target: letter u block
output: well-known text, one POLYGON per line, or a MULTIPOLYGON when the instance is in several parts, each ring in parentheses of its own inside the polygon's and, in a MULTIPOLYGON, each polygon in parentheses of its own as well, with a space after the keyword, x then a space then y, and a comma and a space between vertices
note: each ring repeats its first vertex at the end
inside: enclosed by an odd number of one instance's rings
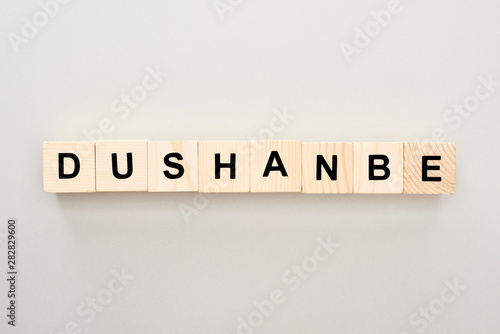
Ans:
POLYGON ((250 192, 250 160, 249 142, 245 141, 199 141, 198 146, 199 191, 206 193, 233 192, 250 192))
POLYGON ((354 157, 354 193, 375 194, 401 194, 403 191, 403 143, 379 142, 371 143, 354 143, 353 147, 354 157))
POLYGON ((148 187, 148 149, 146 140, 138 141, 96 141, 96 192, 114 192, 137 191, 147 191, 148 187))
POLYGON ((54 193, 67 193, 90 192, 95 192, 95 146, 93 142, 82 141, 80 142, 43 142, 43 177, 44 191, 54 193))

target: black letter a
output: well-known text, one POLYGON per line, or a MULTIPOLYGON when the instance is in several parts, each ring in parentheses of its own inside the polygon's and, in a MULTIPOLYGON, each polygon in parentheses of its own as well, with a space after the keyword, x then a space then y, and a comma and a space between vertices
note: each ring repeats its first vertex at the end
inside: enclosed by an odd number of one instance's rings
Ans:
POLYGON ((269 159, 263 174, 263 177, 268 177, 271 170, 272 171, 280 171, 282 175, 282 176, 286 177, 288 176, 282 161, 277 151, 272 151, 270 155, 269 159), (277 166, 273 166, 273 162, 275 159, 278 165, 277 166))

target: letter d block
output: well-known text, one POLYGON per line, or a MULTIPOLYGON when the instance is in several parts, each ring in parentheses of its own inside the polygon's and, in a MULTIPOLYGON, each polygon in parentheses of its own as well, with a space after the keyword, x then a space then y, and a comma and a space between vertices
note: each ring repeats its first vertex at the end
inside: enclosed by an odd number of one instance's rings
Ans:
POLYGON ((167 192, 198 191, 198 141, 148 141, 148 192, 167 192))
POLYGON ((207 193, 232 192, 250 192, 250 165, 249 161, 250 157, 249 142, 243 141, 199 141, 198 146, 199 191, 207 193))
POLYGON ((43 177, 44 191, 54 193, 67 193, 90 192, 95 192, 95 147, 93 142, 81 141, 83 142, 43 142, 43 177))
POLYGON ((293 140, 284 140, 280 141, 277 140, 273 141, 253 141, 251 144, 251 192, 301 192, 302 175, 301 168, 302 162, 301 158, 302 152, 301 142, 293 140))
POLYGON ((375 143, 354 143, 354 193, 377 194, 390 194, 397 193, 399 194, 403 192, 403 143, 390 143, 379 142, 375 143))
POLYGON ((102 192, 148 191, 148 149, 146 140, 140 141, 96 141, 96 191, 102 192))
POLYGON ((456 149, 454 143, 404 143, 404 149, 405 163, 404 170, 404 193, 411 194, 453 194, 455 190, 456 149))

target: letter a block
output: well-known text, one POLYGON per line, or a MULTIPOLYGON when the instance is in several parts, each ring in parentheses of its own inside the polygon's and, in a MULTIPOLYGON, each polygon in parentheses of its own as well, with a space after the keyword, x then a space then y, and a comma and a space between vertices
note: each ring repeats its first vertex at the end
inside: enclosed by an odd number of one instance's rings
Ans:
POLYGON ((302 163, 301 154, 301 142, 291 140, 275 141, 253 141, 251 144, 251 192, 301 192, 301 167, 302 163))
POLYGON ((454 143, 427 143, 404 143, 404 154, 405 158, 404 167, 404 193, 411 194, 453 194, 455 191, 455 179, 456 151, 454 143))
POLYGON ((353 147, 352 143, 302 143, 302 193, 328 193, 332 194, 347 193, 352 193, 353 189, 353 147))
POLYGON ((148 191, 148 152, 147 141, 143 140, 141 141, 96 141, 96 191, 101 192, 148 191))
POLYGON ((354 143, 353 149, 354 153, 354 193, 375 194, 382 194, 403 193, 403 143, 391 143, 375 142, 373 143, 354 143))
POLYGON ((249 142, 245 141, 199 141, 198 145, 199 191, 207 193, 230 192, 250 192, 250 160, 249 142))
POLYGON ((94 143, 82 141, 83 142, 43 142, 43 177, 44 191, 54 193, 95 192, 95 148, 94 143))
POLYGON ((167 192, 198 191, 198 141, 148 141, 148 192, 167 192))

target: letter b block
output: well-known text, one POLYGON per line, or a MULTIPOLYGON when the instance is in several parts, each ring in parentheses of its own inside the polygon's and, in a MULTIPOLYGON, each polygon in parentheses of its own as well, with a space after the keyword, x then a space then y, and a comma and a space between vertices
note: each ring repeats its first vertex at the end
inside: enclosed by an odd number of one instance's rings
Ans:
POLYGON ((453 194, 455 191, 455 175, 456 151, 454 143, 430 143, 404 143, 404 149, 405 163, 404 170, 404 193, 411 194, 453 194))
POLYGON ((44 191, 54 193, 95 192, 95 150, 94 143, 82 141, 83 142, 43 142, 43 175, 44 191))
POLYGON ((397 193, 399 194, 403 192, 403 143, 392 143, 375 142, 371 143, 354 143, 354 193, 377 194, 388 194, 397 193))
POLYGON ((249 146, 249 142, 243 141, 200 141, 198 144, 198 149, 199 191, 208 193, 231 192, 250 192, 250 165, 249 161, 250 155, 249 146))
POLYGON ((115 191, 119 192, 132 191, 147 191, 148 187, 148 152, 147 141, 144 140, 140 141, 96 141, 96 191, 100 192, 115 191))

